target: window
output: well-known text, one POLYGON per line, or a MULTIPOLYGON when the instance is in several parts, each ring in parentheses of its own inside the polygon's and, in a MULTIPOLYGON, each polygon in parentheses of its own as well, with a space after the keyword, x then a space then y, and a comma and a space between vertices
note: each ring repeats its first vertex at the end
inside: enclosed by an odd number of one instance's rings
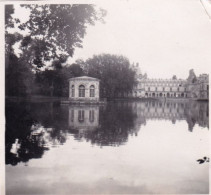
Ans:
POLYGON ((92 86, 90 86, 90 97, 95 97, 95 88, 92 84, 92 86))
POLYGON ((75 97, 75 88, 73 84, 72 87, 72 97, 75 97))
POLYGON ((74 110, 71 110, 71 122, 75 121, 74 120, 74 110))
POLYGON ((150 87, 148 87, 148 91, 150 91, 150 87))
POLYGON ((94 122, 94 110, 90 110, 89 113, 89 120, 90 122, 94 122))
POLYGON ((79 97, 85 97, 85 87, 82 85, 80 85, 79 88, 79 97))
POLYGON ((170 86, 170 91, 172 91, 172 88, 170 86))
POLYGON ((165 91, 165 87, 163 87, 163 91, 165 91))
POLYGON ((78 113, 78 120, 80 123, 84 122, 84 110, 79 110, 78 113))

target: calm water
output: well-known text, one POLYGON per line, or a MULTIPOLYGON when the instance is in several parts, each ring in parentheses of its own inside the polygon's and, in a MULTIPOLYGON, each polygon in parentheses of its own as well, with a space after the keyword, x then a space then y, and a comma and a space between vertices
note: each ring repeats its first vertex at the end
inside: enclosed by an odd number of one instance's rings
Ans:
POLYGON ((78 106, 60 105, 56 103, 6 103, 6 190, 7 194, 96 194, 112 194, 116 193, 145 194, 159 193, 166 194, 180 194, 209 193, 209 162, 203 161, 203 157, 209 157, 209 115, 208 102, 142 101, 144 102, 121 102, 109 103, 105 106, 78 106), (196 161, 202 158, 202 164, 196 161))

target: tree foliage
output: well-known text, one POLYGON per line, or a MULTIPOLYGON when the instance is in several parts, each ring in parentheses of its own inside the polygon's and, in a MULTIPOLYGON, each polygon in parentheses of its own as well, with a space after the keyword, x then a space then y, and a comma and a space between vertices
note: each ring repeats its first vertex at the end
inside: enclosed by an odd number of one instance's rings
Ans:
POLYGON ((43 5, 29 4, 25 4, 21 6, 31 11, 30 12, 29 20, 22 24, 18 18, 14 18, 13 15, 15 11, 13 5, 5 5, 5 46, 6 76, 6 95, 19 95, 28 94, 33 86, 28 86, 32 83, 33 75, 32 77, 33 71, 39 72, 39 76, 46 77, 44 83, 51 83, 51 88, 55 89, 54 83, 58 82, 62 83, 61 78, 63 75, 61 64, 65 62, 68 56, 72 57, 76 47, 82 47, 82 41, 86 33, 87 25, 94 25, 97 20, 102 20, 106 13, 104 10, 99 10, 93 5, 86 4, 62 5, 49 4, 43 5), (52 67, 55 70, 47 71, 41 75, 40 69, 46 66, 46 62, 50 62, 53 60, 52 67), (11 33, 10 29, 15 28, 13 27, 18 26, 20 30, 19 32, 11 33), (14 50, 15 44, 19 49, 19 56, 14 50), (16 82, 16 78, 17 74, 20 82, 16 82), (16 93, 18 89, 20 93, 16 93))
POLYGON ((52 63, 55 68, 53 70, 49 70, 41 71, 36 73, 36 82, 37 89, 36 93, 38 93, 42 95, 59 96, 68 96, 69 89, 69 85, 68 80, 70 78, 84 75, 83 69, 77 64, 73 64, 69 66, 62 67, 61 62, 57 60, 52 63))
POLYGON ((16 55, 12 54, 9 54, 6 62, 5 77, 6 95, 15 96, 25 96, 31 93, 32 91, 32 87, 34 78, 34 74, 32 72, 21 59, 18 59, 16 55))
POLYGON ((177 80, 177 76, 175 75, 173 75, 172 79, 175 80, 177 80))
POLYGON ((117 96, 120 94, 131 92, 133 87, 135 83, 135 72, 131 67, 129 60, 126 57, 117 55, 106 54, 102 54, 100 55, 96 55, 86 61, 85 72, 87 72, 88 76, 94 77, 100 79, 101 81, 100 85, 101 87, 101 96, 106 97, 110 97, 112 98, 117 96))
POLYGON ((97 10, 94 5, 84 4, 72 4, 74 5, 66 4, 62 5, 48 4, 43 5, 24 5, 22 6, 30 10, 30 16, 29 20, 25 23, 19 25, 20 30, 29 31, 29 35, 25 36, 21 44, 22 50, 26 51, 31 54, 28 56, 25 51, 22 54, 24 58, 29 58, 29 63, 33 64, 39 68, 45 65, 45 62, 54 59, 67 59, 67 57, 72 56, 76 47, 82 47, 82 41, 86 33, 87 25, 94 25, 97 20, 102 20, 106 12, 103 10, 97 10))

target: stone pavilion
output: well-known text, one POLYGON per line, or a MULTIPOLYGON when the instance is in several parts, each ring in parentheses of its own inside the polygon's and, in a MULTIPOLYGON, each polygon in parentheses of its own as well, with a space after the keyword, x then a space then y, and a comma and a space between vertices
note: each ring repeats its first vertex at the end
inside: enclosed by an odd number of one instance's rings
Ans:
POLYGON ((79 77, 69 78, 69 100, 75 102, 99 102, 99 79, 91 77, 85 76, 83 76, 79 77))

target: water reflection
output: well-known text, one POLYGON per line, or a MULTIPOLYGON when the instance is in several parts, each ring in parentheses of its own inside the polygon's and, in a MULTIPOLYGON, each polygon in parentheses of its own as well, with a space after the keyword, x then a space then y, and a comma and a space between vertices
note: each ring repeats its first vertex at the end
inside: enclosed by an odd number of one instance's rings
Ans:
POLYGON ((65 142, 66 138, 65 132, 56 128, 58 128, 57 123, 53 122, 54 116, 57 115, 57 109, 52 106, 52 104, 39 104, 17 103, 6 104, 6 130, 5 137, 6 143, 5 147, 6 151, 6 164, 10 164, 15 165, 20 162, 27 162, 33 158, 41 158, 45 151, 49 149, 49 142, 52 146, 57 143, 61 144, 65 142))
POLYGON ((46 150, 66 143, 68 136, 72 135, 77 141, 87 141, 100 146, 118 146, 127 143, 129 137, 138 135, 142 125, 147 125, 147 121, 152 120, 171 120, 173 125, 180 120, 186 120, 188 124, 188 130, 192 132, 197 123, 200 127, 209 128, 209 111, 207 102, 198 102, 194 101, 186 102, 162 101, 145 101, 143 102, 118 102, 110 103, 106 106, 68 106, 70 105, 61 106, 56 103, 6 103, 6 164, 16 165, 20 162, 27 162, 31 159, 36 158, 41 158, 46 150))
POLYGON ((188 124, 188 127, 189 131, 192 131, 195 125, 196 124, 197 124, 202 127, 206 127, 209 128, 209 107, 207 102, 203 102, 191 101, 187 102, 181 101, 176 102, 174 101, 148 101, 144 102, 134 103, 134 111, 136 112, 139 124, 145 124, 147 120, 170 120, 173 124, 177 123, 175 122, 181 120, 186 120, 188 124))
POLYGON ((69 106, 69 128, 72 129, 76 129, 80 131, 81 132, 88 130, 95 130, 98 126, 99 128, 99 106, 69 106))
POLYGON ((87 141, 91 141, 92 144, 96 144, 102 146, 110 145, 117 146, 124 144, 127 140, 129 134, 137 134, 138 130, 135 126, 135 122, 136 116, 134 112, 131 104, 124 104, 126 105, 120 104, 122 105, 112 103, 105 107, 101 107, 97 106, 93 107, 81 106, 69 107, 69 123, 70 131, 74 136, 78 140, 84 139, 87 141), (77 114, 76 115, 73 121, 73 115, 77 114), (80 131, 74 131, 78 129, 80 131))

